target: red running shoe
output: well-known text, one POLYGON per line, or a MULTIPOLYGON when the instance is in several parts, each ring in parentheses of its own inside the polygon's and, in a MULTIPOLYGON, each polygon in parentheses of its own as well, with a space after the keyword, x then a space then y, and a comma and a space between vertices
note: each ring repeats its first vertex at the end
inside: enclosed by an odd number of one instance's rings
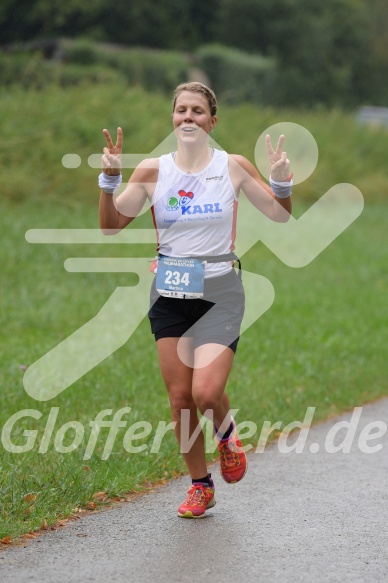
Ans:
MULTIPOLYGON (((235 483, 241 480, 245 476, 247 469, 247 458, 245 453, 242 448, 242 444, 235 428, 229 438, 218 442, 218 449, 220 453, 220 469, 223 479, 228 483, 235 483)), ((233 423, 235 427, 234 420, 233 423)))
POLYGON ((214 496, 215 492, 213 483, 213 488, 201 483, 194 483, 188 491, 188 495, 186 500, 178 509, 178 516, 186 518, 201 518, 205 516, 206 510, 212 508, 216 502, 214 496))

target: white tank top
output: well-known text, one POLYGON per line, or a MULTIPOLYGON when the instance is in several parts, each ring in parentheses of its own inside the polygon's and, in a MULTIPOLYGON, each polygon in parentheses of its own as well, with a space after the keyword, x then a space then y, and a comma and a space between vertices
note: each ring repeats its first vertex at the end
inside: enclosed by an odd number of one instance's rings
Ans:
MULTIPOLYGON (((157 250, 163 255, 181 257, 210 255, 215 256, 228 253, 234 249, 237 209, 237 197, 229 176, 228 165, 228 153, 215 149, 210 163, 199 172, 191 174, 180 170, 175 163, 173 153, 159 157, 159 175, 151 201, 151 208, 158 241, 157 250)), ((205 267, 205 278, 211 278, 228 273, 232 268, 232 262, 207 263, 205 267)))

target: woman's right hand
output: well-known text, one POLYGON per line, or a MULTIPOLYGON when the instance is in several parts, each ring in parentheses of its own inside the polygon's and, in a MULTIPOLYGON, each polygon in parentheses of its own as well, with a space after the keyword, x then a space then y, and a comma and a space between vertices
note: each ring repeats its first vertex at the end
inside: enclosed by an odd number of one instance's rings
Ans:
POLYGON ((267 148, 267 152, 270 164, 270 173, 273 180, 283 182, 289 182, 294 174, 290 170, 290 162, 285 151, 282 150, 282 146, 285 138, 284 134, 280 136, 277 145, 276 150, 274 150, 271 143, 271 139, 269 134, 266 134, 265 140, 267 148))
POLYGON ((121 157, 122 151, 123 135, 122 128, 118 126, 117 131, 116 143, 114 146, 108 130, 104 128, 103 133, 105 137, 107 145, 103 150, 104 153, 102 157, 102 169, 105 174, 111 176, 119 175, 121 172, 121 157))

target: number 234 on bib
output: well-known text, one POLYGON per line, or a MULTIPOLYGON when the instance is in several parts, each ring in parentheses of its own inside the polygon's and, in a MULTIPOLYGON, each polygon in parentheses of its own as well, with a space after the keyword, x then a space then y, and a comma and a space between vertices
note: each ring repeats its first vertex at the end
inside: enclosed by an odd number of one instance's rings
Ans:
POLYGON ((204 289, 204 262, 199 259, 190 258, 159 257, 157 262, 156 289, 159 294, 166 297, 194 299, 203 297, 204 289))

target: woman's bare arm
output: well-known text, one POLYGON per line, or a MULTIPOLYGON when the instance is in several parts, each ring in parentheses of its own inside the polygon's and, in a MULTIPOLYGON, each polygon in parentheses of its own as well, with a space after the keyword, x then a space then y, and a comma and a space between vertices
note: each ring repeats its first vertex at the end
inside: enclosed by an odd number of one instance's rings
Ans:
MULTIPOLYGON (((101 228, 105 234, 115 234, 127 226, 138 214, 141 210, 147 198, 151 198, 158 176, 159 159, 155 159, 146 159, 142 161, 132 174, 124 191, 115 199, 114 195, 107 192, 102 189, 100 194, 99 211, 99 223, 101 228)), ((117 128, 117 137, 115 146, 107 129, 103 130, 107 145, 104 149, 104 153, 102 159, 102 166, 103 172, 107 177, 112 176, 119 176, 121 172, 121 162, 123 135, 121 128, 117 128)))
MULTIPOLYGON (((256 168, 245 157, 238 155, 230 155, 229 169, 231 178, 237 193, 241 188, 251 203, 267 216, 273 220, 280 222, 287 222, 292 212, 292 206, 291 197, 287 196, 288 186, 286 188, 286 198, 278 197, 272 190, 263 180, 256 168)), ((283 183, 291 183, 292 173, 290 173, 290 162, 282 148, 285 137, 280 135, 275 151, 271 143, 270 135, 268 133, 265 139, 272 181, 283 183)), ((275 190, 275 184, 273 186, 275 190)))
POLYGON ((235 187, 236 191, 243 190, 249 201, 254 206, 264 214, 273 220, 281 222, 285 222, 289 219, 292 209, 291 197, 285 198, 277 198, 270 188, 264 181, 257 170, 249 160, 242 156, 238 155, 231 155, 230 160, 229 169, 232 182, 235 187))

